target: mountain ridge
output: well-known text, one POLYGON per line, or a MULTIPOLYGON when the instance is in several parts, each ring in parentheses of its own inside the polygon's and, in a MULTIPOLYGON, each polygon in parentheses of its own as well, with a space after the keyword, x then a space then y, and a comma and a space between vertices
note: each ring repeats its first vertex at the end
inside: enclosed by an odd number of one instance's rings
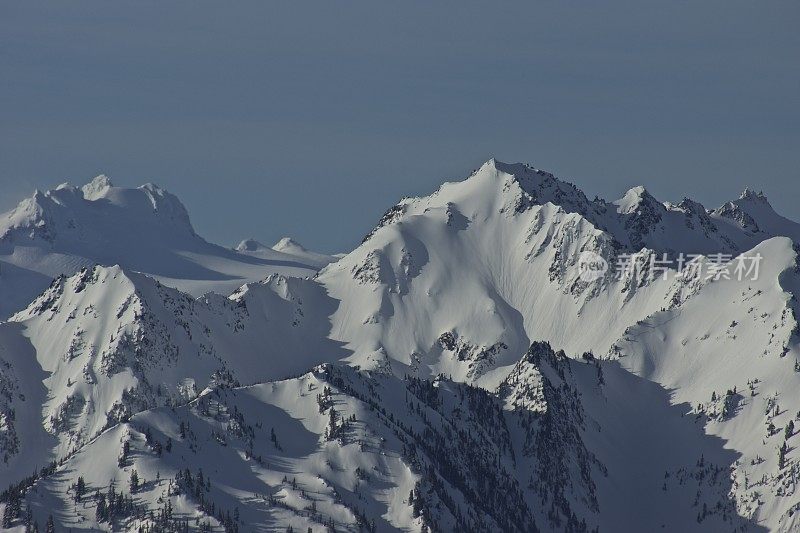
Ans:
POLYGON ((115 187, 107 176, 101 175, 82 187, 65 184, 46 192, 36 191, 33 196, 20 202, 18 206, 0 217, 0 290, 5 296, 0 303, 0 317, 6 317, 20 309, 47 286, 52 278, 62 274, 70 275, 85 267, 120 264, 128 269, 149 273, 167 284, 198 296, 210 291, 229 293, 245 282, 257 281, 272 273, 311 276, 320 268, 317 262, 311 263, 300 256, 276 253, 268 257, 258 257, 240 253, 208 242, 195 233, 186 209, 177 197, 152 183, 134 189, 115 187))
MULTIPOLYGON (((800 289, 797 224, 775 214, 764 196, 751 191, 713 211, 687 198, 677 204, 659 202, 642 187, 631 188, 619 201, 590 200, 579 189, 531 166, 490 160, 462 181, 446 183, 429 196, 403 199, 388 211, 358 247, 301 277, 274 272, 222 294, 190 295, 125 266, 92 266, 58 278, 25 308, 0 325, 0 445, 6 459, 0 468, 13 481, 0 498, 15 527, 22 527, 22 502, 41 520, 50 511, 61 528, 184 530, 184 524, 221 531, 335 527, 346 530, 602 531, 674 529, 678 530, 787 531, 796 530, 800 500, 792 484, 800 469, 793 443, 800 355, 796 300, 800 289), (666 255, 691 255, 696 271, 658 263, 666 255), (581 259, 585 254, 608 267, 587 277, 581 259), (758 273, 737 280, 735 267, 746 260, 758 273), (76 495, 78 475, 96 496, 76 495), (30 478, 31 464, 45 466, 30 478)), ((309 253, 291 240, 271 248, 248 239, 236 247, 251 254, 309 253)), ((103 199, 113 187, 106 178, 98 178, 80 193, 103 199)))

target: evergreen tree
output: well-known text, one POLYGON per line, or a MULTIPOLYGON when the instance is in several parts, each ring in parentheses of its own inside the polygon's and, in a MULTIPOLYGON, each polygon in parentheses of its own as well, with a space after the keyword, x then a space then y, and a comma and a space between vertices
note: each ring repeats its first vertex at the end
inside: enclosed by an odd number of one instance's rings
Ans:
POLYGON ((788 450, 788 447, 785 441, 779 449, 778 464, 778 469, 781 470, 785 467, 785 456, 788 450))
POLYGON ((97 500, 96 515, 96 520, 99 522, 103 522, 108 518, 108 514, 105 496, 100 493, 97 500))
POLYGON ((334 439, 337 429, 337 413, 335 409, 331 406, 329 413, 329 424, 326 430, 327 439, 330 440, 334 439))
POLYGON ((130 443, 126 440, 123 444, 122 452, 118 460, 118 466, 121 468, 125 466, 130 452, 130 443))
POLYGON ((10 529, 12 525, 13 519, 11 515, 12 512, 10 502, 5 506, 2 521, 2 529, 10 529))
POLYGON ((133 493, 137 491, 139 487, 139 479, 137 471, 135 469, 131 471, 130 482, 130 489, 131 493, 133 493))
POLYGON ((75 501, 80 502, 85 492, 86 488, 85 481, 83 477, 79 476, 76 483, 75 488, 75 501))
POLYGON ((55 527, 53 517, 51 513, 48 518, 46 525, 46 530, 45 528, 46 533, 55 533, 55 527))
POLYGON ((15 519, 19 518, 21 514, 21 497, 15 490, 11 490, 8 495, 2 521, 2 528, 10 528, 15 519))
POLYGON ((25 526, 26 532, 30 532, 32 526, 33 518, 33 514, 31 509, 29 505, 26 505, 26 509, 23 518, 23 522, 25 526))

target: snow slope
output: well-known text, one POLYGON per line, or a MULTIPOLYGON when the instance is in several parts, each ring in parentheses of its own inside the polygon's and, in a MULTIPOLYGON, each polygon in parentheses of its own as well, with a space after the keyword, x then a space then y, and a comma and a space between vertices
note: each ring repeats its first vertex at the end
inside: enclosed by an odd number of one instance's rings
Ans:
POLYGON ((126 268, 151 274, 167 284, 199 296, 208 291, 228 293, 247 281, 256 281, 273 272, 308 277, 319 268, 294 256, 279 255, 263 258, 238 253, 207 242, 194 232, 187 211, 176 197, 156 185, 147 184, 135 189, 115 187, 107 177, 100 175, 81 188, 63 184, 47 192, 37 191, 11 211, 0 216, 0 308, 0 317, 6 317, 25 306, 59 274, 70 275, 87 266, 120 264, 126 268))
POLYGON ((706 254, 723 251, 733 243, 759 242, 757 238, 725 221, 716 224, 704 210, 702 224, 685 213, 668 209, 641 190, 616 204, 587 200, 581 192, 546 173, 523 165, 507 165, 491 160, 463 182, 445 184, 432 196, 404 200, 388 211, 379 225, 356 250, 321 271, 317 278, 330 295, 341 302, 333 319, 332 336, 354 351, 353 360, 362 365, 392 364, 396 372, 445 373, 492 387, 502 373, 492 371, 512 365, 532 340, 545 339, 572 354, 590 350, 603 354, 629 326, 659 310, 675 306, 692 294, 703 281, 670 276, 639 279, 634 275, 617 276, 614 267, 624 254, 637 254, 637 262, 646 268, 651 258, 671 248, 706 254), (588 251, 601 257, 611 266, 603 277, 588 281, 580 277, 579 257, 588 251), (642 230, 642 220, 655 221, 658 231, 642 230), (638 248, 640 241, 654 248, 638 248), (662 213, 654 218, 649 211, 662 213))
POLYGON ((687 414, 698 419, 708 434, 724 439, 727 447, 739 453, 731 473, 734 485, 730 496, 740 513, 775 531, 796 531, 800 526, 796 512, 800 503, 796 482, 800 469, 800 461, 795 450, 797 436, 792 426, 800 421, 800 398, 796 392, 800 386, 800 353, 798 349, 797 296, 800 292, 800 271, 797 265, 797 245, 787 238, 774 238, 756 248, 764 255, 764 271, 757 281, 742 282, 722 279, 712 282, 688 302, 676 309, 655 314, 629 330, 617 346, 620 362, 626 369, 673 392, 673 401, 685 404, 691 409, 687 414), (785 442, 786 454, 779 452, 785 442))
POLYGON ((259 283, 246 285, 228 298, 212 294, 197 299, 141 274, 124 271, 119 266, 84 269, 70 278, 60 277, 26 309, 0 325, 0 361, 9 367, 0 373, 12 393, 0 413, 13 411, 25 414, 12 424, 22 429, 16 440, 18 445, 0 448, 11 459, 0 466, 0 473, 12 479, 29 471, 28 465, 60 460, 107 428, 143 410, 166 405, 182 405, 207 387, 224 383, 249 383, 301 373, 321 360, 335 360, 345 354, 336 343, 326 338, 326 318, 333 308, 319 286, 307 280, 274 275, 259 283), (28 427, 44 426, 49 438, 25 437, 28 427))
POLYGON ((310 251, 289 237, 284 237, 277 242, 274 246, 269 247, 253 239, 245 239, 238 244, 235 249, 239 253, 255 257, 273 260, 277 258, 289 259, 313 266, 320 269, 328 264, 337 261, 338 257, 318 253, 310 251))
POLYGON ((144 524, 206 523, 218 529, 264 531, 288 527, 317 530, 332 524, 339 530, 461 530, 478 531, 593 530, 759 530, 752 522, 737 515, 726 494, 731 487, 724 464, 735 455, 722 447, 722 440, 705 436, 701 426, 670 403, 666 391, 625 371, 615 362, 573 361, 543 343, 535 343, 494 393, 441 378, 426 380, 359 371, 347 366, 325 365, 296 378, 247 387, 207 390, 184 407, 149 410, 111 428, 59 466, 35 479, 26 499, 35 519, 52 513, 59 526, 75 530, 134 529, 144 524), (112 516, 98 518, 97 490, 107 499, 113 488, 133 497, 112 516), (81 476, 86 491, 77 499, 75 486, 81 476), (134 469, 140 484, 134 488, 129 484, 134 469), (650 428, 645 421, 655 415, 660 423, 650 428), (640 402, 629 401, 631 391, 637 393, 640 402), (169 519, 156 510, 170 508, 169 519))
MULTIPOLYGON (((299 277, 278 273, 237 287, 229 296, 206 294, 197 298, 166 285, 209 288, 205 277, 190 284, 182 273, 154 281, 140 264, 87 268, 59 279, 0 328, 0 474, 11 488, 0 496, 1 510, 13 509, 13 524, 21 527, 26 504, 41 525, 50 513, 59 527, 86 530, 182 529, 183 524, 220 530, 320 529, 332 523, 338 530, 603 531, 792 531, 797 529, 795 421, 799 424, 796 302, 800 283, 797 264, 798 225, 776 214, 763 196, 751 191, 711 212, 688 198, 678 204, 662 203, 638 186, 616 201, 590 200, 577 188, 533 167, 489 161, 462 182, 445 184, 431 196, 405 199, 389 210, 356 250, 338 259, 314 254, 286 238, 271 249, 252 240, 201 264, 242 257, 263 267, 289 259, 311 267, 299 277), (702 269, 758 255, 763 259, 758 277, 744 280, 655 270, 655 261, 665 254, 695 254, 702 269), (588 279, 579 259, 588 252, 612 267, 588 279), (637 268, 618 275, 615 267, 627 258, 637 268), (88 488, 78 500, 74 486, 80 475, 88 488), (134 492, 127 486, 133 469, 142 480, 134 492), (114 511, 97 511, 110 498, 113 478, 114 511)), ((182 208, 164 206, 144 216, 131 200, 115 199, 132 217, 149 216, 162 242, 207 242, 195 236, 182 208)), ((24 220, 48 220, 33 207, 31 217, 15 216, 6 242, 50 242, 52 228, 70 228, 69 222, 38 225, 24 220)), ((115 195, 102 179, 79 193, 84 204, 115 195)), ((187 245, 169 243, 138 261, 149 261, 187 245)), ((62 261, 56 251, 42 252, 49 261, 62 261)))

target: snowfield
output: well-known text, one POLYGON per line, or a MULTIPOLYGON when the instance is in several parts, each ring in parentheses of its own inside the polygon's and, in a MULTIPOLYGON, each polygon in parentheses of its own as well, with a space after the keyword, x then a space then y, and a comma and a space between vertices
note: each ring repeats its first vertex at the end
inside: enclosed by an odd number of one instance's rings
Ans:
POLYGON ((82 187, 75 187, 65 183, 50 191, 36 191, 32 197, 24 200, 12 211, 0 216, 0 317, 4 318, 24 307, 58 275, 70 275, 85 267, 96 264, 115 265, 146 273, 169 285, 198 296, 210 291, 227 294, 246 282, 259 280, 274 272, 301 277, 314 275, 324 261, 323 256, 307 261, 305 256, 293 255, 292 250, 276 251, 260 256, 242 253, 211 244, 195 234, 185 208, 175 196, 153 184, 147 184, 135 189, 115 187, 108 177, 101 175, 82 187))
POLYGON ((588 199, 578 188, 531 166, 490 160, 461 182, 446 183, 428 197, 408 198, 391 207, 358 247, 341 257, 314 253, 286 237, 270 248, 250 238, 227 250, 197 237, 180 200, 154 185, 122 190, 101 176, 81 188, 64 185, 24 201, 0 219, 0 315, 9 318, 0 324, 0 527, 19 530, 51 520, 57 531, 329 531, 799 531, 800 412, 797 296, 800 291, 800 225, 776 214, 762 194, 750 191, 712 211, 691 200, 664 204, 638 186, 615 202, 588 199), (660 258, 689 254, 700 271, 679 273, 673 264, 655 271, 660 258), (587 253, 610 268, 588 279, 578 259, 587 253), (758 256, 758 273, 739 280, 733 267, 758 256))

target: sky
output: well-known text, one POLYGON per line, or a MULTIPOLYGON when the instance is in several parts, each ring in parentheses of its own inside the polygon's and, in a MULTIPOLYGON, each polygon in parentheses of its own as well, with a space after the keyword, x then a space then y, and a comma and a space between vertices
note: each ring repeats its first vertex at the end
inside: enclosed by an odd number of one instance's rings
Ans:
POLYGON ((80 184, 103 172, 124 187, 155 181, 185 202, 198 234, 227 246, 249 236, 270 244, 287 234, 310 248, 331 253, 353 249, 386 209, 404 196, 429 194, 442 182, 461 179, 491 156, 507 162, 529 162, 581 187, 590 197, 619 198, 629 187, 641 184, 662 201, 679 201, 687 195, 711 208, 736 197, 746 185, 765 192, 778 212, 800 221, 800 2, 686 1, 394 2, 42 1, 0 3, 0 212, 11 208, 36 188, 49 189, 64 181, 80 184))

